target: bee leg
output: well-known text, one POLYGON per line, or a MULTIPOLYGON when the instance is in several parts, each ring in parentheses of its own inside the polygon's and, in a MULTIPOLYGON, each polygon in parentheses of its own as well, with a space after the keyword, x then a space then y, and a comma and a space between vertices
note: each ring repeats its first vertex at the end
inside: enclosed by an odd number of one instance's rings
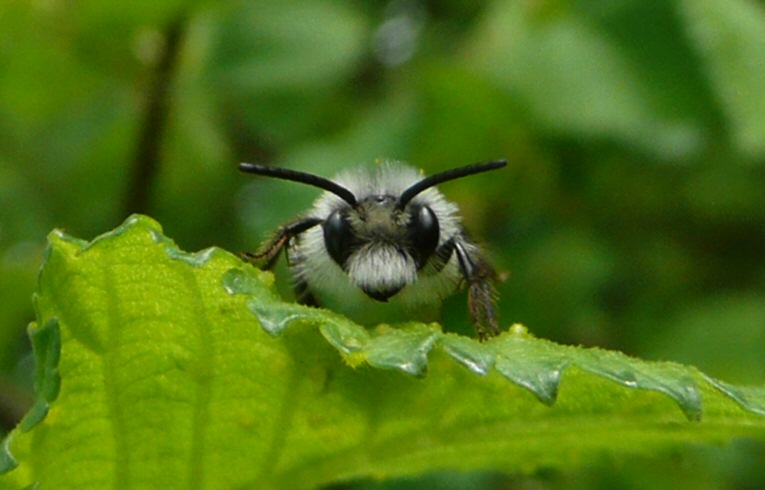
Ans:
POLYGON ((263 246, 261 247, 260 251, 255 253, 247 252, 240 254, 241 258, 249 262, 263 262, 262 269, 269 270, 273 268, 277 261, 280 253, 291 239, 311 228, 322 223, 322 219, 310 217, 290 223, 279 228, 274 237, 263 246))
POLYGON ((482 257, 469 254, 462 243, 453 241, 453 247, 457 257, 460 269, 468 285, 468 306, 473 324, 481 341, 500 334, 494 307, 494 300, 495 294, 493 286, 494 272, 490 265, 482 257))

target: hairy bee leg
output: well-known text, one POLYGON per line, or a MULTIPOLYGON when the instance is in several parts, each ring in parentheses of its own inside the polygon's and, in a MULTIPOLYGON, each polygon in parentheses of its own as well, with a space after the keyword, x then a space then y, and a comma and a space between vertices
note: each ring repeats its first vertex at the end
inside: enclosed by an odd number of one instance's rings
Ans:
POLYGON ((249 262, 257 262, 264 261, 262 269, 269 270, 273 268, 277 261, 280 253, 291 239, 295 237, 309 229, 322 223, 323 220, 316 218, 305 218, 283 226, 279 229, 274 237, 262 247, 260 252, 255 253, 245 252, 240 254, 241 258, 249 262))
POLYGON ((494 273, 489 264, 480 257, 476 260, 471 257, 460 243, 453 242, 454 251, 457 256, 460 269, 468 284, 468 306, 474 326, 481 341, 500 334, 500 332, 494 308, 494 291, 492 282, 494 273))
POLYGON ((451 258, 455 248, 455 243, 453 237, 443 244, 439 246, 436 250, 433 255, 432 263, 436 271, 441 272, 451 258))
POLYGON ((474 319, 478 318, 475 324, 481 327, 477 328, 480 340, 486 340, 493 336, 499 335, 500 331, 494 310, 493 289, 487 281, 470 284, 469 295, 469 308, 474 319), (483 327, 488 326, 489 332, 483 327))

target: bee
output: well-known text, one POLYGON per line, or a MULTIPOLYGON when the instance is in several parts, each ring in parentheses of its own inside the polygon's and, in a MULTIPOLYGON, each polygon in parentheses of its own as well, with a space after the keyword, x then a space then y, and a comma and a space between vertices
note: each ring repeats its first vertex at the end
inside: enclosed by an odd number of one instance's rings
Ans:
POLYGON ((238 168, 244 172, 305 184, 325 190, 304 215, 278 228, 256 253, 244 253, 241 257, 268 270, 275 266, 283 250, 293 277, 297 302, 311 306, 327 305, 352 317, 366 316, 379 323, 379 313, 390 310, 404 312, 405 318, 429 320, 439 308, 443 299, 464 287, 468 288, 468 311, 479 339, 484 340, 500 333, 495 312, 495 273, 481 249, 467 234, 463 227, 457 206, 445 198, 434 186, 456 179, 501 168, 508 164, 503 159, 458 167, 425 178, 419 170, 398 162, 383 163, 370 168, 362 167, 341 173, 332 180, 305 172, 251 163, 241 163, 238 168))

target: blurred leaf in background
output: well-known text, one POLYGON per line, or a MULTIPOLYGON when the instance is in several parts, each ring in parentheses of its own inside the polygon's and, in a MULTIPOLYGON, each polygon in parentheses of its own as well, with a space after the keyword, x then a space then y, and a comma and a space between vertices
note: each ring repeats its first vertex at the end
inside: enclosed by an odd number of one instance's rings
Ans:
MULTIPOLYGON (((305 209, 317 195, 312 189, 240 175, 234 168, 240 160, 283 165, 330 176, 343 168, 380 158, 405 160, 428 171, 504 156, 511 164, 497 179, 456 181, 441 189, 461 206, 465 222, 510 278, 500 286, 502 323, 523 322, 537 335, 558 341, 619 349, 638 357, 688 362, 731 383, 765 383, 765 145, 765 5, 754 0, 674 0, 670 2, 549 0, 450 2, 403 0, 365 2, 302 0, 280 2, 184 1, 118 3, 5 0, 0 8, 0 386, 0 419, 7 431, 29 403, 30 369, 24 327, 33 317, 31 298, 47 232, 55 226, 86 238, 112 228, 132 212, 150 213, 186 251, 216 245, 235 251, 253 249, 270 230, 305 209)), ((695 450, 650 462, 654 488, 673 488, 685 477, 705 488, 744 488, 764 479, 761 445, 744 443, 726 450, 695 450)), ((539 475, 528 485, 629 488, 645 477, 644 470, 617 470, 606 462, 592 471, 539 475)), ((525 482, 481 475, 454 478, 453 488, 500 488, 525 482)), ((463 297, 455 297, 444 307, 449 329, 469 331, 463 297)), ((413 483, 411 488, 447 487, 448 475, 413 483)))

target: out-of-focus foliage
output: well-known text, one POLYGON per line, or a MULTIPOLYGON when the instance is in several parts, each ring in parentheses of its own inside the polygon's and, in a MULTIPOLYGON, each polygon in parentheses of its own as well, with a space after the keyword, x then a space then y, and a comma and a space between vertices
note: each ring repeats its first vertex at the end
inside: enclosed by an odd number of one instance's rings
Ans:
MULTIPOLYGON (((507 157, 511 165, 493 179, 468 179, 443 186, 447 195, 460 204, 469 229, 483 241, 509 279, 500 286, 502 323, 523 322, 537 335, 558 341, 615 348, 647 359, 667 359, 694 364, 711 375, 733 383, 765 383, 765 175, 765 6, 756 0, 674 0, 669 2, 552 0, 331 2, 315 0, 264 1, 66 2, 59 0, 4 0, 0 9, 0 417, 7 430, 28 401, 29 361, 23 330, 32 315, 30 299, 47 232, 55 226, 85 238, 112 228, 134 210, 159 219, 184 250, 217 245, 233 250, 252 249, 271 228, 302 211, 317 196, 313 188, 243 176, 234 170, 238 160, 280 164, 328 175, 350 165, 379 158, 404 159, 429 171, 491 158, 507 157)), ((725 450, 691 450, 673 459, 659 458, 623 471, 607 464, 595 471, 538 476, 540 485, 628 487, 653 468, 652 488, 747 486, 765 479, 762 447, 744 443, 725 450)), ((492 475, 456 480, 451 488, 496 487, 503 481, 492 475)), ((456 297, 445 306, 449 318, 465 318, 464 297, 456 297)), ((420 483, 425 489, 449 476, 420 483)))

